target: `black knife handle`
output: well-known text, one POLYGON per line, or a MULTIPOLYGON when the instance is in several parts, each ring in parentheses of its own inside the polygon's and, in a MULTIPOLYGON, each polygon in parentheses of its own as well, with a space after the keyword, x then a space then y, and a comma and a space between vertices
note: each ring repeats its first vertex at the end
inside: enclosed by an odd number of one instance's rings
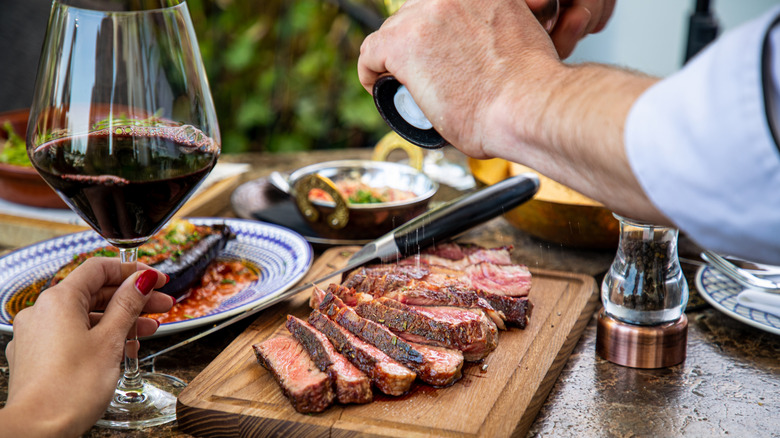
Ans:
POLYGON ((423 248, 453 237, 475 226, 506 212, 532 198, 539 188, 539 179, 537 175, 532 173, 525 173, 504 180, 473 193, 463 196, 438 207, 413 219, 394 230, 394 239, 401 255, 406 256, 416 254, 423 248))

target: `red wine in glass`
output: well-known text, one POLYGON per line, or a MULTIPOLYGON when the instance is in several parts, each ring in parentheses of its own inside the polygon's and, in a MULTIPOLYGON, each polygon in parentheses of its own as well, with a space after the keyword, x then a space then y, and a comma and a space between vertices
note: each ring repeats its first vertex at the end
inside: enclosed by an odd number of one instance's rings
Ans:
POLYGON ((165 224, 215 165, 217 156, 210 141, 195 142, 180 134, 188 129, 178 127, 158 127, 147 129, 128 127, 118 130, 114 127, 80 136, 67 137, 44 143, 34 150, 32 162, 41 175, 89 225, 105 238, 120 247, 133 247, 145 241, 165 224))

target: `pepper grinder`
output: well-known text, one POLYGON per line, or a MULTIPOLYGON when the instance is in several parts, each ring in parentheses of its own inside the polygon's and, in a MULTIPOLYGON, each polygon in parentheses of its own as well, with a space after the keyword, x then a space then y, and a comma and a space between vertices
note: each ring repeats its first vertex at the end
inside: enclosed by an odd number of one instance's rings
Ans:
MULTIPOLYGON (((434 128, 432 123, 428 120, 412 97, 407 88, 391 75, 386 75, 379 78, 373 86, 373 96, 375 104, 381 116, 390 127, 404 139, 418 146, 428 149, 440 149, 449 143, 434 128)), ((558 19, 560 6, 558 0, 549 0, 544 3, 534 4, 531 11, 545 30, 551 32, 558 19)), ((392 9, 396 9, 404 2, 385 0, 388 5, 392 4, 392 9)))
POLYGON ((687 318, 683 312, 688 298, 688 286, 679 263, 677 251, 678 229, 646 223, 614 214, 620 225, 620 238, 616 256, 602 283, 601 292, 603 307, 598 316, 596 350, 600 357, 617 364, 635 368, 663 368, 681 363, 685 359, 687 343, 687 318))

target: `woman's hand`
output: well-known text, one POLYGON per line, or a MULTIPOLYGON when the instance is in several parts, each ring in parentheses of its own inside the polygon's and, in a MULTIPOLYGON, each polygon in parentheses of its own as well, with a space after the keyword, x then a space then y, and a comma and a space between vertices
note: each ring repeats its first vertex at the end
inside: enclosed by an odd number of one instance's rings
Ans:
POLYGON ((167 276, 139 263, 137 272, 122 281, 119 259, 92 258, 73 271, 65 280, 41 293, 34 306, 21 311, 14 320, 14 336, 6 349, 10 372, 8 401, 0 413, 0 436, 20 436, 53 435, 76 436, 91 427, 101 416, 110 401, 119 378, 124 345, 129 331, 136 321, 138 336, 150 336, 160 325, 152 319, 138 317, 141 312, 166 312, 173 304, 172 297, 152 290, 163 286, 168 281, 167 276), (104 313, 91 313, 102 309, 104 313))

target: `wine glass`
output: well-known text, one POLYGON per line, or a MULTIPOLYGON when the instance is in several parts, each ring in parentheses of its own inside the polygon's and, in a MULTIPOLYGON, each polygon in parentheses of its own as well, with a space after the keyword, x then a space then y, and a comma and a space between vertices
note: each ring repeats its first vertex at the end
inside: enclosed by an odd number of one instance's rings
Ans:
MULTIPOLYGON (((28 153, 35 168, 73 210, 104 238, 119 249, 123 275, 127 277, 136 271, 137 248, 157 232, 183 204, 215 165, 220 151, 220 136, 214 107, 187 6, 184 0, 54 0, 42 52, 27 132, 28 153)), ((157 373, 140 373, 138 365, 138 343, 134 328, 125 346, 124 370, 111 404, 98 425, 117 428, 139 428, 174 421, 176 397, 186 383, 175 377, 157 373)))

